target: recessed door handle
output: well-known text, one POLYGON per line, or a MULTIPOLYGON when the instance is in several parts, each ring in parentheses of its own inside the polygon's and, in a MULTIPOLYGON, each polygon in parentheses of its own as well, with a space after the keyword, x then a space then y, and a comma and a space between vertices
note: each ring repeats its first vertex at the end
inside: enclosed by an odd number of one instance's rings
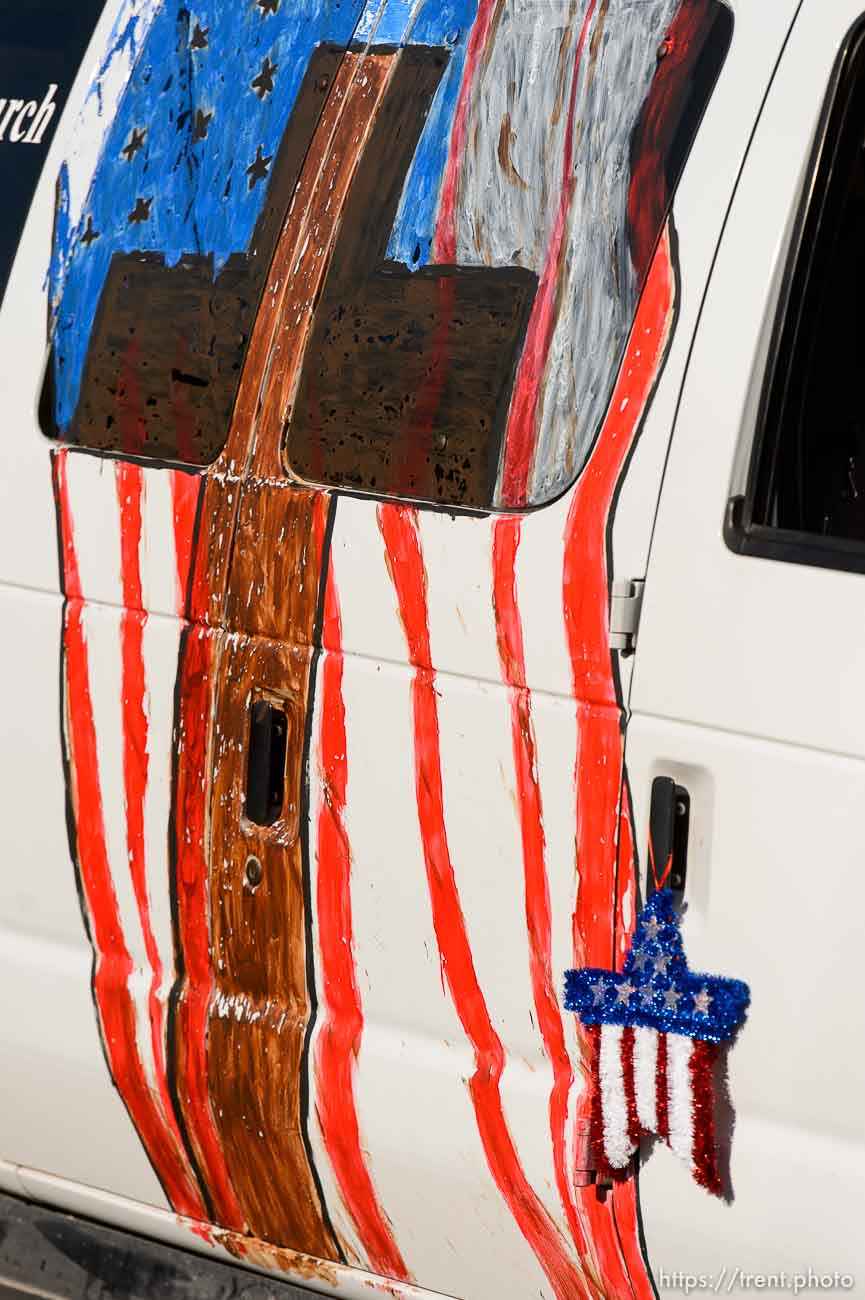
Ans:
POLYGON ((256 699, 251 705, 245 813, 247 820, 262 826, 272 825, 281 817, 285 793, 285 772, 289 719, 285 707, 266 699, 256 699))
POLYGON ((668 777, 657 777, 653 780, 650 809, 646 899, 657 890, 666 887, 677 893, 684 892, 687 869, 687 855, 690 813, 690 796, 688 790, 668 777))

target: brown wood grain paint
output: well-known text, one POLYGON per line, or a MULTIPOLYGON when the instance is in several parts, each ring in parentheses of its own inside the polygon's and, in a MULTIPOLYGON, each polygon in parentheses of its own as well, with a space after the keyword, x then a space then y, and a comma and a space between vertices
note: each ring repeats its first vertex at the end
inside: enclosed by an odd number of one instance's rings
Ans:
POLYGON ((300 816, 311 657, 323 556, 316 542, 315 511, 328 508, 321 492, 291 483, 281 465, 280 443, 309 342, 315 309, 329 266, 343 208, 398 54, 345 54, 335 75, 282 226, 245 356, 227 446, 205 479, 192 614, 213 626, 218 645, 211 688, 209 825, 210 952, 214 986, 207 1033, 207 1080, 212 1113, 232 1187, 250 1233, 259 1239, 328 1259, 339 1254, 316 1183, 305 1141, 302 1107, 303 1051, 310 1016, 300 816), (283 813, 272 827, 253 826, 244 815, 250 704, 259 693, 282 703, 290 720, 283 813), (251 888, 245 871, 251 855, 262 864, 261 882, 251 888))

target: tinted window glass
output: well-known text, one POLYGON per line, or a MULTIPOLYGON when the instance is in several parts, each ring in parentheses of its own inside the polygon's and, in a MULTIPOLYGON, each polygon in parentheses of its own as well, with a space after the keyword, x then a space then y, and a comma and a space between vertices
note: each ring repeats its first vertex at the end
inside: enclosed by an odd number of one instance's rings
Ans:
POLYGON ((56 125, 103 7, 104 0, 0 0, 0 182, 3 198, 0 208, 0 300, 3 295, 26 217, 56 125))
POLYGON ((762 425, 746 500, 737 503, 743 540, 752 544, 770 543, 777 557, 854 568, 865 562, 865 399, 861 380, 865 331, 865 42, 861 26, 851 37, 837 69, 815 152, 813 179, 799 220, 764 398, 762 425))

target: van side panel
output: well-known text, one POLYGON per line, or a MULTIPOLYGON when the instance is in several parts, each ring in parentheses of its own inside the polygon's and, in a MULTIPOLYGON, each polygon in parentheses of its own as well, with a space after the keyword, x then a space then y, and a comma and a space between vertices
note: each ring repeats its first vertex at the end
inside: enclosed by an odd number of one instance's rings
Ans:
MULTIPOLYGON (((553 17, 504 3, 307 7, 267 0, 245 7, 213 0, 194 15, 155 3, 138 29, 128 82, 96 160, 69 160, 61 179, 50 286, 51 354, 44 396, 60 554, 62 742, 70 847, 94 961, 90 986, 108 1071, 172 1210, 256 1265, 285 1248, 461 1296, 651 1296, 631 1178, 601 1196, 578 1161, 578 1129, 590 1106, 580 1034, 558 999, 565 967, 620 959, 635 913, 633 838, 623 795, 623 704, 608 637, 609 531, 618 489, 667 357, 679 303, 672 193, 731 37, 730 13, 714 0, 655 0, 636 7, 584 0, 553 17), (438 510, 365 481, 358 497, 328 489, 327 438, 308 433, 314 483, 290 475, 297 394, 310 395, 340 292, 368 293, 372 272, 406 287, 405 354, 426 369, 389 444, 378 426, 362 450, 448 489, 438 510), (499 347, 511 376, 485 478, 449 461, 443 409, 471 410, 469 364, 452 343, 485 283, 505 306, 474 329, 479 368, 499 347), (252 705, 273 703, 287 720, 278 815, 253 822, 247 792, 252 705), (382 265, 340 263, 370 175, 388 179, 391 228, 382 265), (485 483, 509 513, 461 512, 461 482, 485 483), (538 171, 536 117, 548 125, 538 171)), ((358 405, 375 405, 375 374, 351 342, 341 363, 358 405)), ((385 240, 360 226, 360 248, 385 240)))

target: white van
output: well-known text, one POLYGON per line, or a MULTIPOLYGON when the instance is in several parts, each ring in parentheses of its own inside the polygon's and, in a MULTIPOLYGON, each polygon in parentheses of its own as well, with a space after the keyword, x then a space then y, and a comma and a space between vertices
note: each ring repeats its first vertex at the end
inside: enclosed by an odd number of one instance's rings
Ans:
POLYGON ((865 285, 865 17, 857 0, 7 0, 0 4, 0 249, 3 446, 0 479, 0 835, 0 1281, 32 1294, 212 1295, 382 1294, 486 1300, 645 1300, 662 1291, 855 1290, 865 1281, 861 922, 865 892, 859 835, 865 801, 865 422, 861 394, 865 285), (751 1007, 738 1035, 713 1018, 727 975, 748 983, 751 1007), (579 1017, 565 1005, 565 974, 591 969, 599 1012, 579 1017), (635 1016, 637 954, 671 906, 635 1016), (691 1033, 677 1006, 698 971, 690 1018, 716 1027, 691 1033))

